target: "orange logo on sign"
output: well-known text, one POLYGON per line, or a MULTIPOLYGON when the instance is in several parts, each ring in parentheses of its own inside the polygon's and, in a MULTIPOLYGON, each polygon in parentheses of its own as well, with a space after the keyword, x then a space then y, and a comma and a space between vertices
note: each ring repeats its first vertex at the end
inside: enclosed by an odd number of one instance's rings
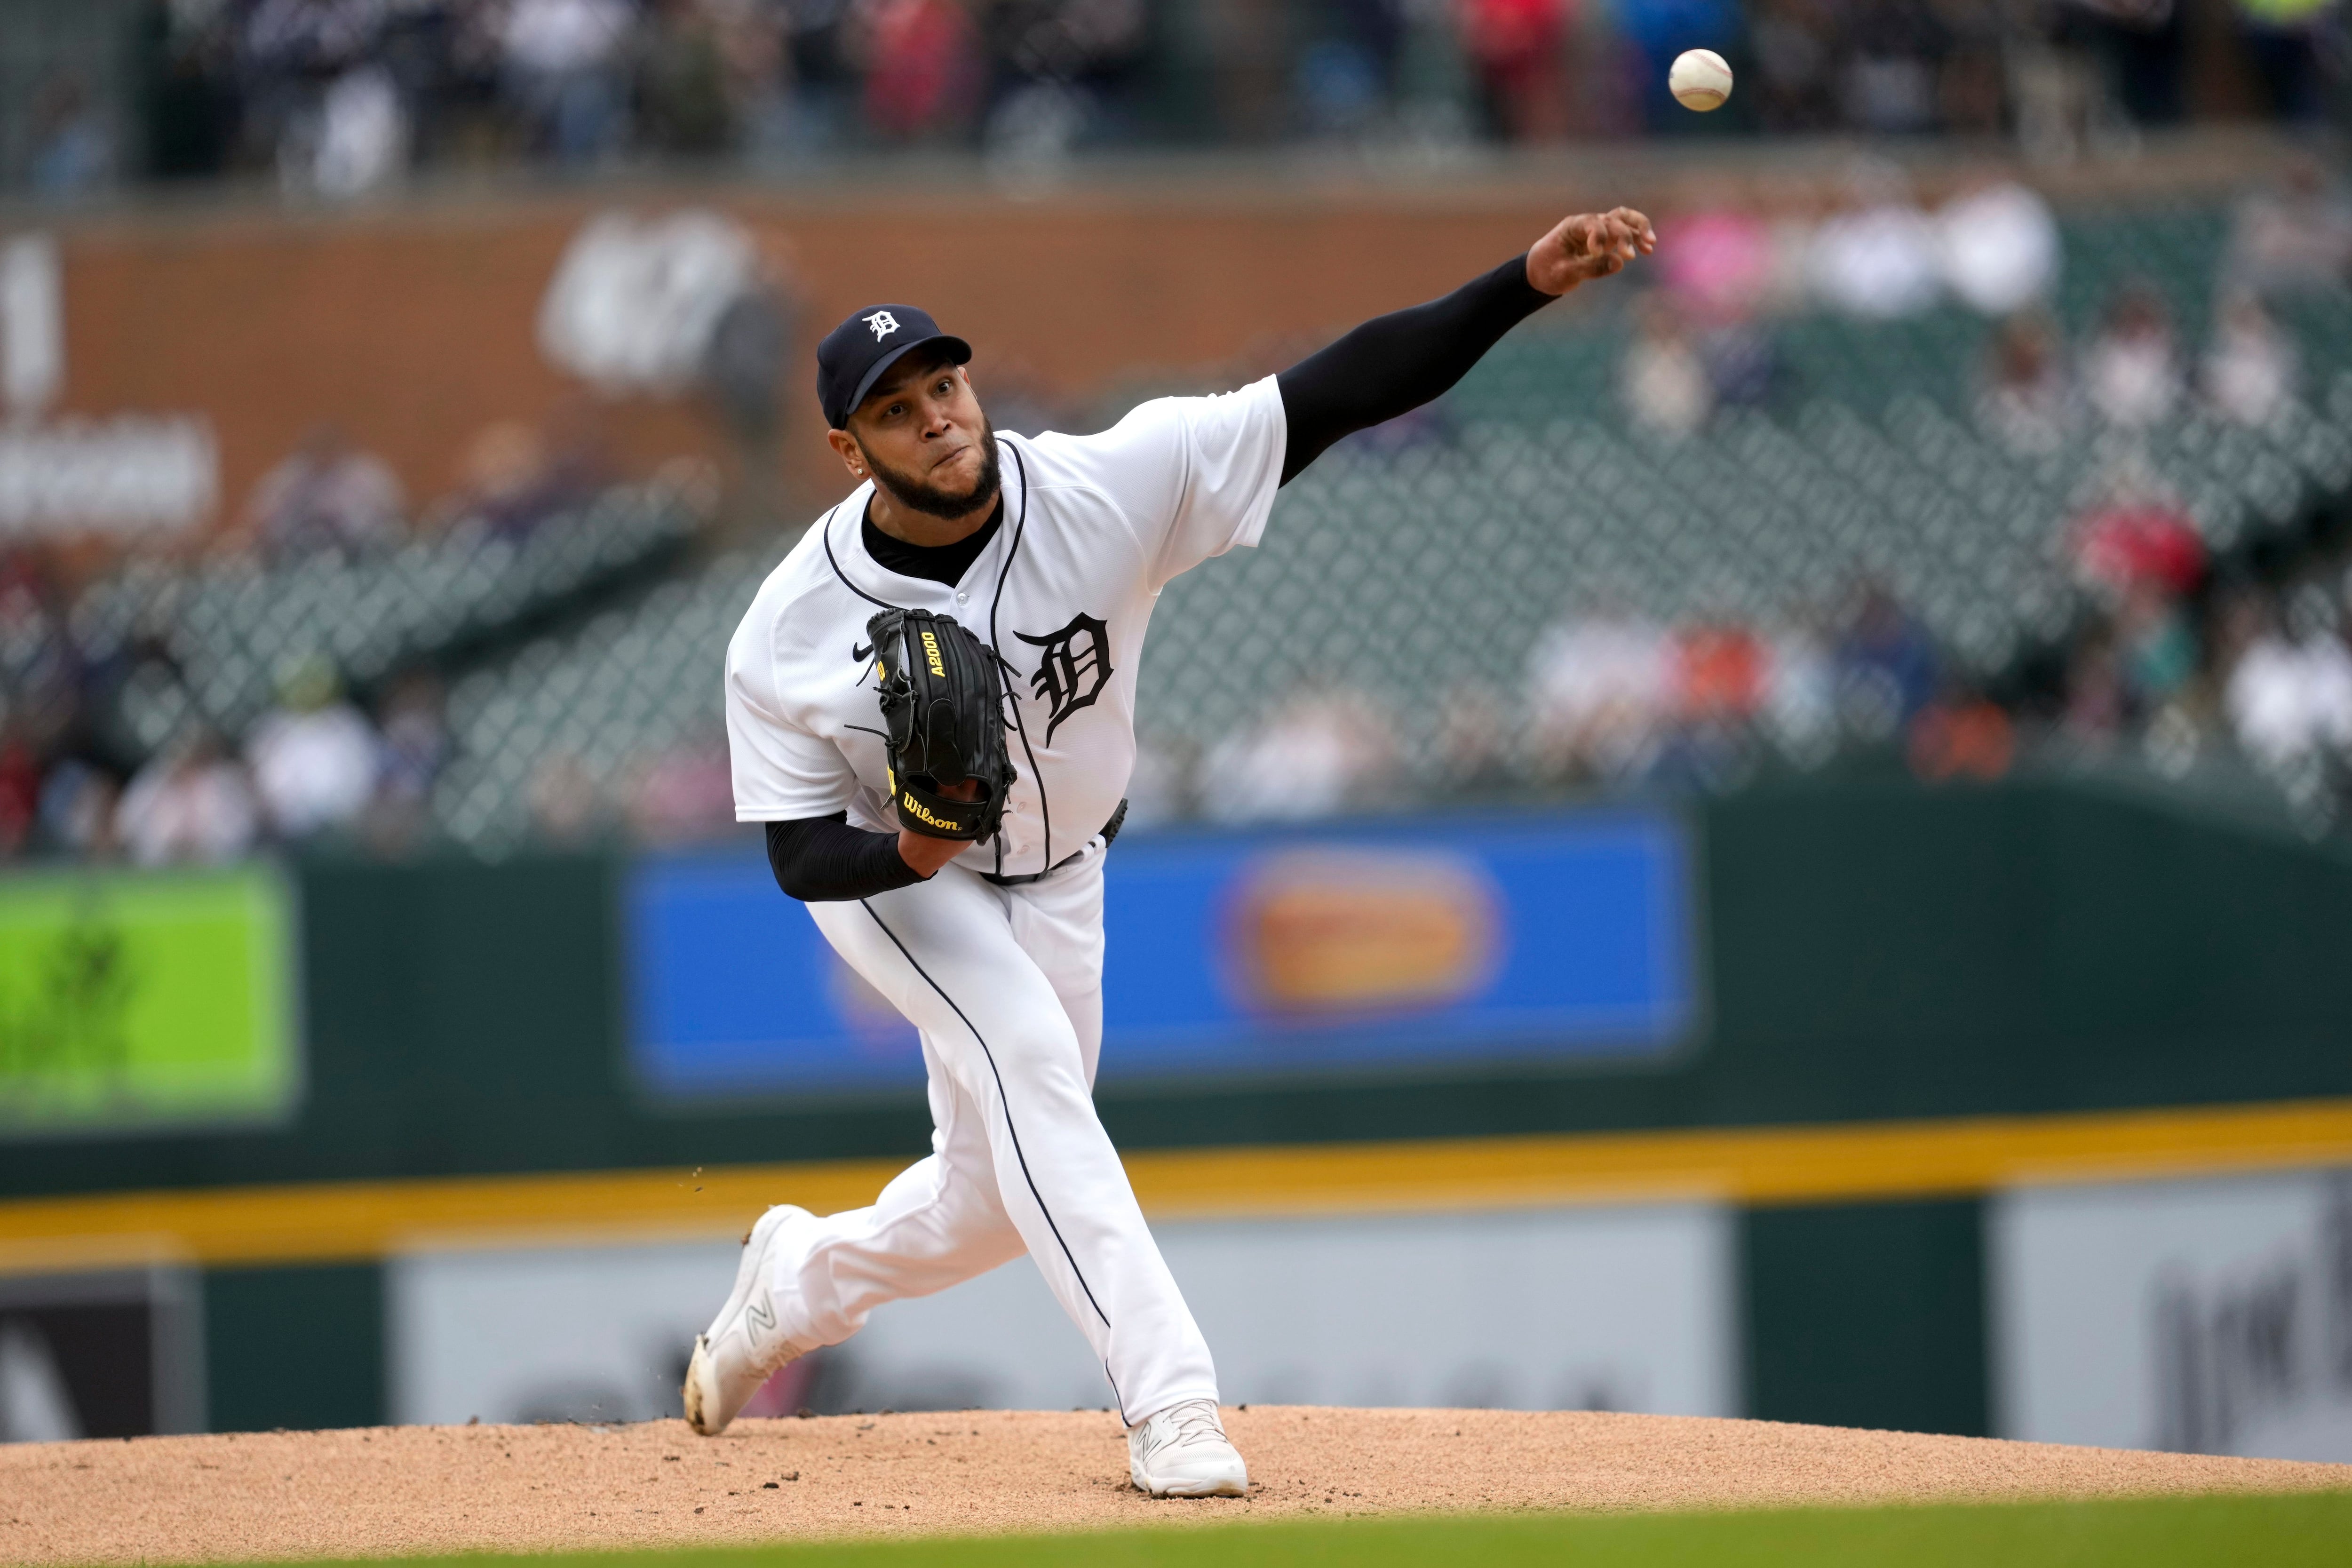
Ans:
POLYGON ((1423 850, 1298 850, 1275 856, 1250 873, 1231 910, 1226 935, 1231 973, 1246 1003, 1267 1011, 1300 1016, 1332 1016, 1441 1005, 1473 995, 1493 978, 1502 945, 1496 898, 1481 867, 1465 856, 1423 850))

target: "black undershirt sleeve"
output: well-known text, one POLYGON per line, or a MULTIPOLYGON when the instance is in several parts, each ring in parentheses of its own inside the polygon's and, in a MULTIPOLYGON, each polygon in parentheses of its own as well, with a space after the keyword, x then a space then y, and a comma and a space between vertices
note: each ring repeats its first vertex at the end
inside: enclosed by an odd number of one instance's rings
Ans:
POLYGON ((1438 300, 1370 320, 1277 375, 1288 427, 1282 483, 1286 484, 1331 445, 1348 435, 1386 422, 1437 397, 1452 387, 1508 330, 1555 299, 1528 283, 1523 254, 1438 300))
POLYGON ((925 879, 898 856, 897 836, 848 826, 845 812, 827 816, 766 823, 766 844, 770 864, 782 890, 802 901, 847 901, 908 885, 925 879))

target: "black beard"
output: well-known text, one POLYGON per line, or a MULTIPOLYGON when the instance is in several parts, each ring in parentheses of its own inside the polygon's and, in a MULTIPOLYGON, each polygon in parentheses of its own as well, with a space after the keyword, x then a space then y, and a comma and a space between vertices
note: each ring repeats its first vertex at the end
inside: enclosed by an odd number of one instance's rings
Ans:
POLYGON ((947 521, 956 521, 995 501, 1001 488, 1000 461, 992 425, 983 415, 981 440, 982 468, 971 492, 956 497, 933 485, 886 467, 859 443, 859 447, 877 484, 899 504, 914 511, 947 521))

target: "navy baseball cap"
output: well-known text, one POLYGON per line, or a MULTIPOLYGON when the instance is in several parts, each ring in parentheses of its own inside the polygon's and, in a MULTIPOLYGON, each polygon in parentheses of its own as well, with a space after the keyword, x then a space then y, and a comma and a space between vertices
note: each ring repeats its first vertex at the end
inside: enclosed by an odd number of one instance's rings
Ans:
POLYGON ((941 331, 929 312, 906 304, 863 307, 840 322, 822 342, 817 350, 819 401, 830 429, 845 429, 848 417, 888 368, 911 350, 936 342, 946 349, 953 364, 968 363, 973 353, 966 341, 941 331))

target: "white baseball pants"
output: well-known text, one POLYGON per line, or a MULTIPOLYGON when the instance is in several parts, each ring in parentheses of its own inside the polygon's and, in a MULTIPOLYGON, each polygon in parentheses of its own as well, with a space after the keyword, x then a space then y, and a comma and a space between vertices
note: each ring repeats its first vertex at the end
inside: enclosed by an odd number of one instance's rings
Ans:
POLYGON ((821 1219, 804 1253, 779 1253, 772 1281, 793 1340, 807 1349, 849 1339, 881 1303, 936 1292, 1027 1253, 1105 1369, 1121 1415, 1130 1426, 1182 1400, 1217 1398, 1213 1364, 1202 1337, 1156 1246, 1090 1096, 1100 1048, 1104 846, 1098 838, 1081 859, 1037 883, 1002 889, 953 864, 927 881, 856 902, 811 903, 810 911, 840 956, 919 1027, 929 1079, 934 1152, 891 1181, 873 1205, 821 1219))

